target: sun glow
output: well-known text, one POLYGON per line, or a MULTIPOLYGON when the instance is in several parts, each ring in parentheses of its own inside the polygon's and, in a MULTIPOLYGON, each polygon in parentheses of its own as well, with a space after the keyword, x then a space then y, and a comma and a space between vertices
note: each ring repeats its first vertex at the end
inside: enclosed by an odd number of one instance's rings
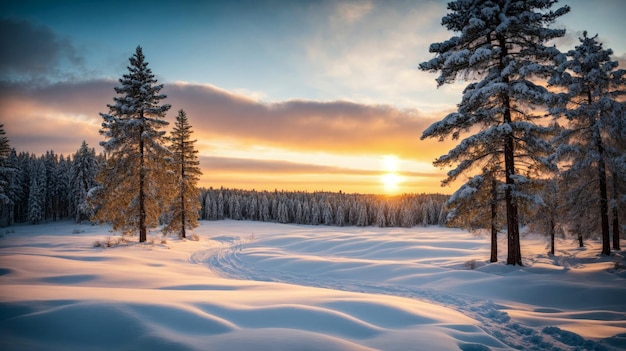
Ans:
POLYGON ((384 171, 385 169, 386 173, 379 178, 384 187, 386 193, 397 193, 399 190, 399 185, 402 181, 402 177, 397 174, 398 168, 398 158, 393 155, 388 155, 383 158, 384 171))

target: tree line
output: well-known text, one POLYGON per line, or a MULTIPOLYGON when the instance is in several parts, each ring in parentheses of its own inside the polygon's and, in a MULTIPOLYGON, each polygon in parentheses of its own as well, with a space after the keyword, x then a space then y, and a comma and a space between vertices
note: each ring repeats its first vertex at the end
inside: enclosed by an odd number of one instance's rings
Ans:
POLYGON ((438 194, 407 194, 395 196, 387 196, 367 194, 350 194, 330 192, 266 191, 209 188, 201 190, 201 219, 216 220, 227 219, 314 225, 347 226, 408 227, 434 225, 445 225, 448 213, 445 204, 449 196, 438 194))
MULTIPOLYGON (((104 160, 103 154, 96 155, 95 149, 89 147, 84 141, 81 146, 74 155, 65 156, 57 154, 53 151, 49 151, 38 157, 27 152, 18 152, 14 149, 7 149, 0 154, 0 185, 2 186, 0 208, 0 226, 6 226, 16 223, 28 222, 36 224, 44 221, 71 218, 77 222, 88 221, 94 215, 94 209, 88 201, 89 192, 96 186, 95 178, 104 160)), ((4 133, 2 126, 0 126, 0 133, 4 133)))
MULTIPOLYGON (((209 220, 220 220, 227 219, 317 225, 347 226, 407 227, 433 225, 445 225, 448 213, 445 204, 449 196, 438 194, 407 194, 395 196, 386 196, 367 194, 347 194, 339 192, 259 191, 251 190, 229 189, 223 187, 218 189, 208 188, 198 188, 196 194, 190 198, 194 204, 189 205, 195 212, 184 211, 183 205, 177 207, 178 213, 165 211, 159 219, 159 225, 173 222, 166 217, 180 217, 180 211, 196 219, 209 220)), ((0 209, 0 225, 6 226, 16 223, 30 223, 35 224, 63 219, 72 219, 78 223, 92 221, 96 213, 93 198, 97 191, 101 191, 96 179, 107 162, 104 153, 98 153, 84 142, 73 155, 60 155, 51 150, 40 156, 8 148, 0 159, 0 177, 3 191, 0 209)), ((0 125, 0 135, 4 131, 0 125)))

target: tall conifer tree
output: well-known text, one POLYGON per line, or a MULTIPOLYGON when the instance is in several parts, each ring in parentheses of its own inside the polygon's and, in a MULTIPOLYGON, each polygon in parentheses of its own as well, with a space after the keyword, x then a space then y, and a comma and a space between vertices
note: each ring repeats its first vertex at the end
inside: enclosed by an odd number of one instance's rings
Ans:
POLYGON ((518 214, 521 201, 532 197, 522 189, 538 169, 550 166, 540 158, 550 152, 550 145, 545 141, 551 130, 535 123, 541 116, 533 113, 533 108, 545 106, 552 98, 546 88, 537 84, 537 78, 546 78, 551 71, 550 62, 558 53, 558 49, 544 45, 549 40, 563 36, 566 31, 547 28, 555 19, 569 11, 567 6, 551 11, 554 0, 513 1, 509 0, 458 0, 448 3, 449 12, 442 20, 442 25, 456 34, 446 41, 431 44, 430 50, 436 57, 420 64, 420 69, 432 72, 440 72, 437 82, 439 86, 459 80, 478 80, 466 86, 458 111, 448 115, 442 120, 433 124, 423 132, 422 138, 438 138, 442 140, 449 136, 455 141, 464 133, 471 130, 477 132, 463 140, 453 149, 435 161, 438 166, 456 166, 449 174, 445 182, 454 181, 459 175, 477 172, 485 168, 487 160, 497 160, 503 163, 504 177, 502 181, 506 211, 508 248, 507 264, 522 265, 518 214))
POLYGON ((197 187, 197 182, 201 174, 197 155, 198 151, 194 147, 195 140, 191 140, 192 128, 185 112, 182 108, 178 113, 173 131, 170 138, 171 142, 170 149, 172 152, 173 168, 175 175, 175 194, 170 209, 170 222, 164 229, 165 232, 177 232, 181 237, 186 238, 186 229, 192 229, 198 226, 198 220, 200 208, 200 193, 197 187))
POLYGON ((70 180, 71 187, 70 192, 72 214, 76 222, 80 223, 81 221, 90 219, 94 214, 94 209, 88 201, 88 195, 91 189, 96 187, 95 179, 99 170, 99 166, 94 149, 88 147, 87 143, 83 141, 80 147, 75 154, 71 171, 70 180))
POLYGON ((11 154, 11 150, 9 144, 9 140, 5 134, 4 125, 0 123, 0 227, 7 226, 13 221, 13 201, 11 198, 11 184, 14 178, 17 171, 10 166, 9 158, 11 154))
POLYGON ((120 230, 126 233, 138 231, 140 243, 146 241, 148 228, 158 225, 162 205, 169 197, 172 181, 168 179, 170 166, 169 161, 171 153, 165 144, 165 131, 160 130, 169 124, 164 118, 171 105, 161 103, 167 96, 160 93, 164 85, 158 84, 145 59, 142 48, 138 46, 135 53, 129 60, 128 72, 119 79, 120 86, 114 89, 119 96, 113 98, 115 103, 107 105, 110 113, 100 113, 104 121, 100 133, 106 139, 101 143, 107 155, 106 163, 98 174, 97 181, 101 186, 96 199, 98 210, 95 219, 101 222, 110 222, 115 230, 120 230))
MULTIPOLYGON (((624 115, 625 111, 623 99, 626 94, 626 71, 618 68, 618 62, 611 59, 612 50, 603 48, 596 36, 590 38, 585 31, 579 45, 561 57, 557 75, 551 80, 552 84, 566 88, 566 92, 561 95, 564 103, 551 110, 558 116, 564 115, 569 123, 558 138, 559 144, 555 155, 557 159, 570 165, 563 175, 577 185, 571 188, 575 196, 584 198, 584 202, 578 202, 579 206, 572 207, 574 211, 588 211, 588 206, 597 207, 602 241, 602 254, 610 256, 609 213, 609 203, 607 173, 608 167, 612 165, 614 178, 619 176, 619 152, 611 152, 611 148, 618 151, 620 143, 624 143, 624 115), (593 182, 593 191, 589 193, 589 177, 581 178, 582 173, 588 174, 593 182)), ((614 237, 614 247, 619 250, 619 230, 614 237)), ((618 223, 616 210, 612 211, 614 222, 618 223)), ((587 226, 589 222, 580 224, 587 226)), ((619 229, 619 223, 614 229, 619 229)))

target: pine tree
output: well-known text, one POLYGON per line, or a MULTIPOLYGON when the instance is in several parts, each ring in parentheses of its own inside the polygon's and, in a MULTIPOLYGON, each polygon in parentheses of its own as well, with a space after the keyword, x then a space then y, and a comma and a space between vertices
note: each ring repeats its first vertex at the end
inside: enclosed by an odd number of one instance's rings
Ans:
POLYGON ((33 156, 25 152, 20 152, 15 163, 18 170, 16 186, 19 186, 16 190, 16 200, 14 206, 15 222, 24 222, 28 221, 28 203, 30 187, 30 179, 33 172, 32 167, 33 162, 32 161, 33 156))
POLYGON ((497 262, 498 250, 497 234, 502 228, 502 221, 499 208, 499 204, 501 195, 498 189, 499 185, 497 180, 498 172, 497 167, 490 170, 484 169, 481 174, 471 178, 456 192, 449 199, 445 205, 453 209, 448 216, 448 223, 452 226, 463 228, 470 231, 485 230, 490 230, 490 235, 491 247, 490 262, 497 262))
POLYGON ((95 209, 89 202, 89 192, 96 187, 96 183, 95 179, 99 171, 99 164, 94 149, 88 147, 87 143, 83 141, 80 147, 75 154, 71 171, 70 179, 71 189, 70 193, 72 206, 72 214, 75 221, 79 223, 85 220, 89 220, 95 213, 95 209))
POLYGON ((55 177, 57 178, 57 185, 55 197, 57 197, 56 204, 57 208, 56 213, 59 218, 65 218, 69 217, 70 202, 71 196, 70 197, 71 189, 71 181, 72 161, 68 155, 67 159, 64 155, 60 155, 55 177))
POLYGON ((0 124, 0 227, 8 226, 12 223, 13 217, 13 210, 14 202, 13 202, 10 189, 16 175, 16 170, 9 165, 9 158, 11 155, 11 150, 9 145, 9 141, 6 135, 3 124, 0 124))
POLYGON ((164 232, 177 232, 182 238, 186 238, 186 230, 194 228, 198 226, 198 219, 200 203, 198 200, 199 196, 199 191, 197 187, 197 183, 201 174, 197 155, 198 151, 194 147, 195 140, 191 140, 192 128, 188 120, 186 113, 181 108, 178 113, 173 131, 170 138, 170 149, 172 153, 172 163, 174 172, 176 176, 176 192, 170 207, 171 217, 171 222, 164 228, 164 232))
POLYGON ((46 173, 46 183, 43 188, 45 202, 44 206, 45 210, 44 218, 46 219, 50 218, 55 222, 57 219, 57 213, 58 207, 56 194, 58 190, 58 180, 57 178, 58 156, 51 150, 47 151, 43 159, 44 161, 46 173))
MULTIPOLYGON (((560 56, 558 72, 550 82, 557 86, 565 87, 567 91, 561 95, 563 105, 553 108, 552 112, 558 116, 564 115, 569 124, 557 139, 559 143, 555 157, 571 166, 563 172, 565 177, 579 177, 582 172, 590 167, 594 169, 584 186, 573 190, 585 193, 598 204, 603 255, 610 255, 609 214, 609 204, 607 174, 610 157, 607 140, 609 135, 620 135, 619 120, 624 118, 623 103, 619 101, 625 94, 625 70, 617 70, 618 62, 611 60, 612 50, 603 48, 596 36, 590 38, 585 31, 579 45, 565 55, 560 56), (592 194, 587 191, 589 181, 594 183, 592 194)), ((575 206, 573 211, 587 211, 585 207, 575 206)))
POLYGON ((15 149, 12 147, 7 162, 7 167, 9 171, 7 188, 5 190, 6 194, 9 198, 12 207, 9 211, 12 217, 8 219, 7 225, 18 221, 18 211, 22 204, 22 183, 21 185, 23 171, 19 168, 19 158, 15 149))
POLYGON ((99 113, 104 120, 100 133, 106 140, 101 143, 107 155, 106 163, 97 176, 97 182, 101 185, 95 203, 99 207, 95 219, 101 222, 110 222, 115 230, 120 230, 126 233, 138 230, 140 242, 145 242, 147 237, 147 228, 158 225, 161 212, 161 206, 170 199, 172 184, 169 161, 171 154, 165 144, 165 132, 159 130, 169 124, 163 118, 171 106, 160 102, 167 96, 159 93, 164 85, 158 85, 154 75, 145 60, 141 47, 137 46, 135 54, 129 59, 128 73, 119 78, 120 86, 115 88, 115 92, 120 95, 113 98, 115 104, 108 104, 109 113, 99 113))
POLYGON ((546 139, 552 130, 536 123, 542 116, 533 114, 534 107, 544 107, 552 98, 547 89, 537 83, 537 79, 546 79, 551 70, 550 63, 559 50, 543 45, 549 40, 563 36, 566 31, 547 28, 555 19, 569 11, 567 5, 551 12, 554 0, 513 1, 503 0, 484 1, 480 0, 459 0, 448 3, 449 12, 442 20, 442 24, 449 30, 459 34, 443 42, 431 44, 430 50, 436 57, 419 65, 421 70, 441 73, 437 79, 438 86, 461 79, 479 80, 466 86, 458 111, 448 115, 442 120, 433 124, 423 132, 422 138, 438 138, 442 140, 450 135, 456 141, 464 133, 474 129, 478 131, 461 141, 456 147, 437 159, 434 164, 441 167, 456 165, 448 174, 445 184, 455 180, 460 175, 483 169, 486 161, 495 157, 504 161, 504 198, 506 209, 508 249, 507 264, 522 265, 519 226, 519 207, 521 200, 533 197, 524 192, 521 186, 528 181, 531 173, 551 166, 541 158, 550 151, 550 146, 546 139))
POLYGON ((33 224, 40 224, 45 218, 45 211, 46 189, 47 182, 45 160, 43 159, 33 159, 33 168, 34 172, 32 173, 28 201, 28 220, 33 224))

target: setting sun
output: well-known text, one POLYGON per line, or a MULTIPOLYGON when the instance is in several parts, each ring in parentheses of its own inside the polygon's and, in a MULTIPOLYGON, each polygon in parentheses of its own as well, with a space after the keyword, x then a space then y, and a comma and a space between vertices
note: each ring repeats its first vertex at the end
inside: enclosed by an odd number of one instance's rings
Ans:
POLYGON ((382 162, 384 167, 385 174, 381 178, 381 182, 383 185, 386 193, 396 193, 399 189, 399 185, 402 181, 402 177, 397 174, 399 158, 393 155, 388 155, 383 158, 382 162))
POLYGON ((397 174, 393 173, 385 173, 381 178, 381 182, 383 183, 385 190, 385 192, 390 193, 394 193, 398 191, 401 179, 397 174))

